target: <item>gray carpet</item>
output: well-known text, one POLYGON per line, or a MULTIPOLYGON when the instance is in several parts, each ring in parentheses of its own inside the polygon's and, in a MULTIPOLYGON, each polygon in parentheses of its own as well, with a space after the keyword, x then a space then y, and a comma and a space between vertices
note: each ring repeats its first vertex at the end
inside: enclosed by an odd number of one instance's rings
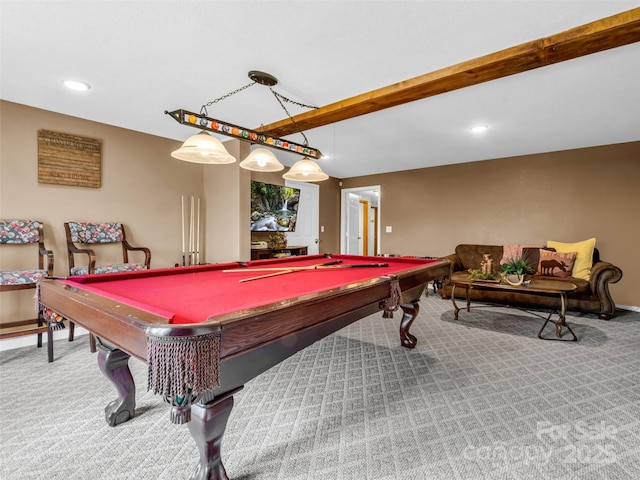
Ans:
MULTIPOLYGON (((317 343, 250 382, 237 396, 223 444, 223 457, 229 476, 234 480, 321 479, 640 479, 640 313, 622 311, 608 323, 591 316, 571 314, 567 317, 579 339, 578 343, 537 340, 542 319, 516 309, 486 308, 460 313, 460 321, 454 321, 450 302, 431 296, 421 302, 422 310, 412 329, 420 343, 411 351, 399 346, 396 322, 373 315, 317 343)), ((1 479, 187 479, 197 462, 197 452, 186 427, 169 423, 169 408, 161 399, 146 392, 146 365, 133 359, 130 364, 138 385, 137 417, 113 429, 104 422, 103 406, 116 397, 112 385, 101 375, 86 336, 74 342, 56 341, 54 364, 46 363, 46 349, 22 348, 0 354, 1 479)))

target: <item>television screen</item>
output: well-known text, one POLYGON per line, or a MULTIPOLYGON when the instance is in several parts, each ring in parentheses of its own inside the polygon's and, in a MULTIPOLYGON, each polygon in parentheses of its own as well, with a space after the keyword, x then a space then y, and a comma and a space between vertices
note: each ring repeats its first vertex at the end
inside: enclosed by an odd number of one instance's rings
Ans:
POLYGON ((283 232, 295 230, 300 193, 300 189, 278 185, 252 181, 251 184, 251 231, 260 232, 283 232))

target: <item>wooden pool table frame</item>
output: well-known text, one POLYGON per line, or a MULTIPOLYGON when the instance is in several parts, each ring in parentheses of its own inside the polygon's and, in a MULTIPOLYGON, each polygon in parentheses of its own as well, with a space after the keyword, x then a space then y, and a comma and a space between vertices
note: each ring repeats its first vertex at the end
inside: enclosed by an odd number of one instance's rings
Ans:
POLYGON ((200 480, 223 480, 228 478, 220 454, 222 439, 233 404, 233 394, 242 388, 246 382, 315 342, 364 317, 380 311, 382 304, 390 295, 390 285, 397 280, 402 293, 400 328, 400 343, 407 348, 415 347, 417 340, 409 331, 419 309, 418 303, 429 282, 449 274, 449 261, 437 260, 395 275, 386 275, 328 290, 310 293, 296 298, 211 318, 201 324, 173 325, 165 318, 54 280, 43 281, 40 286, 40 303, 87 329, 98 338, 98 361, 101 371, 115 386, 119 396, 105 408, 106 421, 112 426, 125 422, 135 415, 135 384, 128 365, 130 355, 147 362, 147 335, 179 337, 195 337, 220 330, 220 386, 190 399, 165 399, 172 404, 171 417, 175 423, 187 423, 199 451, 200 461, 190 478, 200 480))

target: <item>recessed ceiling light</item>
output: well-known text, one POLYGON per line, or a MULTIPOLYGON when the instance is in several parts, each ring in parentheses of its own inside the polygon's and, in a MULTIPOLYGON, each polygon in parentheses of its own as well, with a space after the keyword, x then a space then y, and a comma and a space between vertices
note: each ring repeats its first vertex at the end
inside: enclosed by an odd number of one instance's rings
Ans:
POLYGON ((90 89, 91 87, 89 84, 84 82, 72 80, 66 80, 62 83, 68 88, 75 91, 86 91, 90 89))
POLYGON ((478 126, 471 127, 471 129, 470 130, 475 133, 480 133, 485 131, 489 128, 488 125, 476 125, 478 126))

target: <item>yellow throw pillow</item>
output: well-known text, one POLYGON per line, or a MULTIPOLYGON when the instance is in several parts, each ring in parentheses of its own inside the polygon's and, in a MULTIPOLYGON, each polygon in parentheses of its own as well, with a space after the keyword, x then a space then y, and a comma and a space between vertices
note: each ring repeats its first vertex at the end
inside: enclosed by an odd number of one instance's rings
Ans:
POLYGON ((556 241, 547 241, 547 247, 553 248, 558 252, 567 253, 572 252, 576 252, 576 256, 572 271, 572 277, 589 280, 592 264, 594 248, 595 248, 596 238, 591 238, 580 242, 572 243, 564 243, 556 241))

